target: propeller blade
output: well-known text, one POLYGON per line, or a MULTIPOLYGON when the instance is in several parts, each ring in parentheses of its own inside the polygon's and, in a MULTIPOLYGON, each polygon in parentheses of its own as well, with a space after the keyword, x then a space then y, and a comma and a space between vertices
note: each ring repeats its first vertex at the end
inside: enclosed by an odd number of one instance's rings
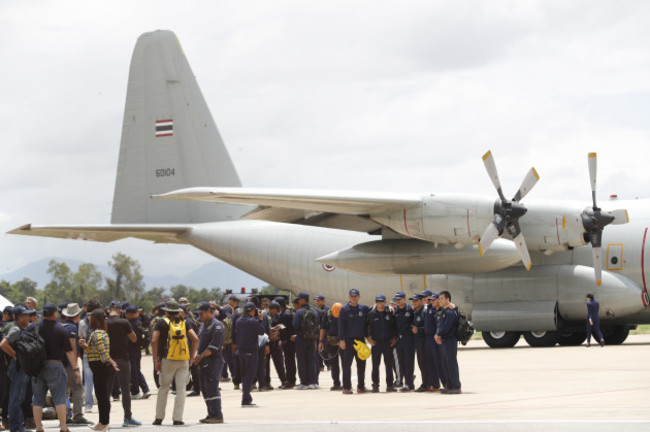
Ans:
POLYGON ((602 268, 601 251, 601 247, 592 247, 592 251, 594 268, 595 273, 596 283, 599 287, 602 283, 602 268))
POLYGON ((522 261, 526 269, 529 270, 532 264, 527 248, 523 234, 521 232, 513 239, 522 261))
POLYGON ((495 224, 496 223, 490 223, 486 229, 481 237, 479 244, 479 253, 481 257, 487 250, 495 239, 499 237, 499 231, 495 224))
POLYGON ((518 202, 526 196, 528 192, 532 189, 539 179, 539 175, 533 167, 526 176, 523 181, 513 200, 518 202))
POLYGON ((617 209, 619 210, 614 210, 609 212, 614 218, 614 219, 611 223, 615 225, 625 224, 629 222, 629 217, 628 213, 626 209, 617 209))
POLYGON ((490 178, 498 193, 500 198, 501 198, 502 202, 507 201, 502 191, 500 182, 494 159, 490 151, 488 151, 483 157, 484 164, 490 178))
POLYGON ((591 186, 593 205, 594 209, 597 207, 596 202, 596 193, 597 171, 597 154, 594 152, 588 154, 588 163, 589 173, 591 186))

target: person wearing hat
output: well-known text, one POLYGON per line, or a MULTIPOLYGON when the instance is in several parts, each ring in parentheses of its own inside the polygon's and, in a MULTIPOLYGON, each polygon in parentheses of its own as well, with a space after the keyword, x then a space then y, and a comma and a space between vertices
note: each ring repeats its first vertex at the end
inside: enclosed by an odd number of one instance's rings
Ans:
POLYGON ((265 369, 266 373, 264 384, 266 388, 271 388, 270 367, 270 360, 272 359, 276 372, 281 383, 281 389, 286 383, 286 377, 284 356, 280 341, 280 324, 279 320, 280 316, 280 306, 278 302, 272 301, 269 306, 269 316, 271 320, 269 336, 269 346, 270 352, 266 359, 267 364, 265 369))
POLYGON ((442 311, 438 316, 436 332, 434 339, 441 349, 443 362, 443 367, 446 373, 447 387, 440 392, 444 394, 457 394, 461 393, 461 384, 459 378, 459 371, 457 357, 458 341, 454 330, 455 326, 458 321, 458 315, 456 310, 451 303, 451 294, 447 291, 443 291, 439 293, 439 301, 442 311))
MULTIPOLYGON (((81 382, 81 377, 76 358, 67 332, 57 321, 59 310, 54 303, 46 303, 42 308, 43 318, 37 330, 44 341, 46 360, 39 374, 32 378, 33 402, 32 407, 37 430, 43 430, 42 419, 46 396, 48 389, 51 394, 56 413, 60 423, 60 431, 68 432, 67 425, 66 398, 67 376, 62 362, 64 357, 69 361, 75 377, 75 382, 81 382)), ((34 323, 28 326, 29 330, 34 323)))
POLYGON ((230 373, 235 389, 239 389, 240 377, 238 377, 238 359, 236 354, 233 349, 234 337, 234 329, 236 320, 238 319, 241 313, 241 309, 239 306, 239 298, 235 295, 230 295, 228 298, 228 304, 224 306, 223 311, 230 320, 231 324, 230 329, 231 329, 230 334, 225 336, 232 341, 224 345, 225 364, 222 370, 222 379, 226 381, 230 380, 228 376, 228 370, 230 373))
MULTIPOLYGON (((67 421, 75 425, 93 424, 83 416, 84 394, 84 388, 82 382, 75 382, 75 374, 71 366, 64 357, 63 363, 67 374, 67 391, 71 402, 73 406, 73 417, 67 421)), ((63 316, 61 324, 68 334, 75 358, 80 356, 78 325, 82 310, 77 303, 69 303, 61 312, 63 316)))
POLYGON ((381 360, 383 356, 386 373, 386 392, 395 392, 393 373, 394 361, 393 348, 397 341, 395 318, 390 310, 386 306, 386 295, 380 294, 375 297, 375 307, 368 312, 367 323, 368 342, 371 346, 372 368, 371 376, 372 378, 372 392, 375 393, 379 392, 380 374, 379 369, 381 360))
POLYGON ((342 374, 343 394, 352 394, 351 373, 351 367, 353 359, 356 359, 357 373, 357 393, 366 393, 365 382, 365 360, 361 360, 356 354, 355 341, 360 341, 365 345, 366 329, 366 319, 369 307, 365 305, 359 304, 360 294, 358 289, 354 288, 349 290, 349 302, 340 309, 339 316, 339 347, 343 351, 342 374))
POLYGON ((406 294, 400 290, 394 295, 394 299, 396 306, 394 313, 396 319, 397 333, 398 340, 395 346, 395 351, 397 359, 396 365, 397 375, 396 386, 404 384, 400 391, 407 392, 414 390, 413 374, 414 366, 414 336, 412 331, 413 317, 413 309, 406 301, 406 294))
POLYGON ((340 364, 341 356, 339 346, 338 328, 339 326, 338 321, 340 314, 340 310, 342 306, 340 303, 334 303, 323 320, 320 332, 319 345, 319 352, 323 352, 329 366, 333 385, 330 389, 332 391, 338 391, 342 390, 340 378, 340 364))
POLYGON ((145 337, 145 331, 139 318, 140 311, 137 305, 128 305, 125 310, 125 318, 129 323, 133 332, 136 334, 136 342, 129 340, 127 348, 131 370, 130 391, 131 399, 147 399, 150 395, 150 390, 145 378, 141 371, 142 343, 145 337))
POLYGON ((318 364, 316 358, 316 343, 320 329, 320 319, 317 311, 309 305, 309 294, 303 291, 298 294, 297 298, 299 307, 292 321, 292 325, 296 332, 296 357, 300 384, 294 388, 298 390, 313 389, 318 389, 318 382, 317 378, 318 364))
POLYGON ((594 339, 598 341, 601 347, 604 347, 605 343, 603 336, 600 329, 599 306, 599 302, 595 300, 594 295, 590 293, 586 295, 587 309, 586 329, 587 339, 587 347, 590 347, 592 332, 594 335, 594 339))
POLYGON ((411 328, 414 338, 415 352, 418 366, 420 370, 420 375, 422 379, 421 385, 414 391, 419 392, 425 392, 430 387, 428 370, 426 362, 425 347, 424 318, 425 309, 424 308, 424 295, 421 293, 416 293, 409 299, 412 301, 413 313, 413 323, 411 328))
POLYGON ((166 312, 166 317, 158 321, 154 330, 152 338, 152 350, 155 370, 160 372, 160 386, 157 397, 156 410, 154 425, 161 425, 165 415, 168 395, 172 381, 176 382, 177 387, 172 416, 173 425, 185 425, 182 420, 186 397, 186 384, 189 373, 189 364, 191 360, 195 356, 198 345, 198 337, 192 329, 186 329, 185 322, 179 314, 181 310, 178 303, 172 300, 168 300, 162 310, 166 312), (192 339, 192 349, 189 349, 188 338, 192 339))
POLYGON ((286 306, 286 298, 279 296, 274 299, 280 305, 280 316, 278 320, 279 324, 284 325, 284 329, 281 329, 279 335, 281 345, 283 350, 285 364, 286 382, 279 388, 284 389, 293 389, 296 384, 296 373, 297 375, 295 348, 295 339, 296 337, 292 322, 293 322, 292 311, 286 306))
POLYGON ((239 369, 241 374, 242 384, 242 407, 256 407, 250 393, 252 385, 257 375, 258 348, 259 350, 258 337, 264 334, 264 329, 257 310, 253 302, 248 302, 244 305, 243 314, 237 321, 235 325, 236 329, 235 333, 236 337, 235 346, 239 356, 239 369))
POLYGON ((12 359, 7 369, 6 374, 9 392, 8 399, 8 418, 11 431, 20 431, 24 430, 23 424, 25 420, 22 407, 25 397, 25 392, 29 381, 29 377, 19 366, 16 359, 15 344, 24 329, 29 325, 28 312, 21 304, 12 309, 16 320, 15 323, 8 331, 6 335, 0 343, 0 348, 12 359))
MULTIPOLYGON (((180 315, 185 321, 186 329, 194 331, 198 336, 198 329, 199 323, 194 318, 191 311, 189 309, 189 303, 178 304, 181 309, 180 315)), ((195 397, 200 396, 199 373, 198 366, 192 363, 189 368, 190 378, 190 388, 193 390, 189 393, 187 393, 187 397, 195 397)), ((189 348, 192 349, 192 343, 191 339, 188 339, 189 348)), ((172 391, 175 391, 175 383, 172 383, 172 391)), ((182 299, 188 300, 186 298, 182 297, 182 299)))
POLYGON ((110 356, 117 364, 119 369, 116 373, 112 392, 114 401, 118 398, 121 390, 122 405, 124 413, 123 427, 140 426, 141 422, 133 418, 131 407, 131 364, 129 359, 128 348, 129 342, 137 342, 137 337, 130 324, 125 318, 122 318, 122 303, 118 300, 114 300, 109 303, 109 313, 106 319, 107 331, 110 342, 110 356))
MULTIPOLYGON (((319 313, 319 317, 321 325, 325 319, 330 308, 325 305, 325 298, 322 294, 318 294, 314 299, 316 303, 316 309, 319 313)), ((321 355, 317 354, 317 359, 318 363, 319 371, 323 371, 326 365, 328 370, 332 367, 329 364, 329 360, 324 360, 321 355)))
POLYGON ((199 331, 199 335, 198 350, 192 362, 198 366, 200 387, 207 409, 207 416, 199 421, 202 423, 223 423, 223 417, 221 399, 221 395, 219 385, 221 370, 224 365, 224 359, 222 354, 222 350, 224 339, 224 325, 214 317, 214 309, 209 302, 200 302, 197 308, 199 317, 203 324, 199 331))

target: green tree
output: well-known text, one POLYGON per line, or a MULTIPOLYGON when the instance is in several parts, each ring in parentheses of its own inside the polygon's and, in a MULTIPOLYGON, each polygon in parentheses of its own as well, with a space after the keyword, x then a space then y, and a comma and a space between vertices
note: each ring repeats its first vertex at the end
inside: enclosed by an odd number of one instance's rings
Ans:
POLYGON ((102 274, 93 263, 85 263, 80 265, 76 273, 73 273, 71 290, 68 294, 66 300, 70 302, 75 302, 81 305, 93 298, 97 298, 99 292, 102 288, 103 278, 102 274))
POLYGON ((109 298, 124 300, 125 299, 136 304, 141 299, 144 292, 145 286, 141 272, 141 267, 137 260, 134 260, 130 257, 121 253, 116 253, 108 263, 115 273, 115 279, 106 278, 106 287, 109 298))
POLYGON ((187 297, 189 296, 190 288, 182 284, 179 284, 174 286, 170 287, 169 291, 170 291, 172 297, 177 301, 182 297, 187 297))
POLYGON ((72 276, 73 276, 69 267, 66 263, 51 260, 48 265, 47 273, 51 275, 52 279, 44 288, 44 301, 53 302, 55 303, 66 300, 71 290, 72 284, 72 276))

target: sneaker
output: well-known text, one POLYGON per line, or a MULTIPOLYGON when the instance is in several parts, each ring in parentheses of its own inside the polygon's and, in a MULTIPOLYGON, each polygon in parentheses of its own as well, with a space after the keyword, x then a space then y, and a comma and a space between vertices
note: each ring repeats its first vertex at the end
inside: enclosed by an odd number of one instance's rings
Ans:
POLYGON ((427 390, 427 391, 432 392, 440 392, 440 388, 434 387, 432 387, 427 390))
POLYGON ((257 408, 257 406, 256 404, 251 402, 251 403, 246 404, 242 404, 241 407, 244 408, 257 408))
POLYGON ((414 391, 408 387, 402 387, 400 390, 400 392, 409 392, 414 391))
POLYGON ((605 346, 605 342, 604 339, 601 339, 599 342, 600 346, 603 347, 605 346))
POLYGON ((156 418, 152 424, 155 425, 161 425, 162 423, 162 419, 158 419, 156 418))
POLYGON ((342 393, 346 395, 349 395, 353 394, 352 390, 348 389, 343 389, 342 393))
POLYGON ((414 391, 420 393, 427 391, 427 388, 425 386, 421 386, 419 387, 414 391))
POLYGON ((152 394, 148 391, 147 391, 143 393, 142 399, 148 399, 151 395, 152 394))
POLYGON ((443 394, 462 394, 461 389, 449 389, 443 394))
POLYGON ((174 426, 181 426, 185 424, 183 421, 180 421, 174 420, 173 423, 174 426))
POLYGON ((308 389, 313 389, 318 390, 319 388, 320 387, 316 384, 310 384, 309 386, 308 384, 308 389))
POLYGON ((80 425, 84 425, 93 424, 92 422, 87 419, 82 415, 77 415, 71 420, 71 424, 80 425))
POLYGON ((392 386, 388 386, 386 389, 386 392, 397 392, 396 388, 392 386))
POLYGON ((198 421, 201 423, 218 424, 223 423, 223 419, 221 418, 214 417, 210 418, 206 417, 207 418, 201 419, 198 421))
POLYGON ((134 395, 131 395, 131 400, 136 400, 141 399, 143 398, 143 394, 140 392, 134 395))
POLYGON ((113 401, 119 401, 120 397, 119 399, 119 396, 114 396, 112 397, 113 401))
POLYGON ((142 424, 141 422, 136 420, 133 418, 129 419, 125 418, 123 423, 122 426, 123 427, 132 427, 141 426, 142 424))
POLYGON ((289 389, 293 389, 293 386, 288 383, 281 384, 283 385, 279 387, 279 388, 283 390, 289 389))
POLYGON ((188 392, 187 397, 195 397, 200 396, 200 393, 196 391, 193 391, 189 393, 188 392))
POLYGON ((220 380, 220 382, 230 382, 231 380, 231 378, 229 377, 221 377, 220 380))
POLYGON ((234 384, 234 385, 233 389, 236 390, 240 390, 240 385, 238 384, 234 384))
POLYGON ((373 384, 372 387, 372 393, 379 393, 379 385, 375 384, 373 384))
POLYGON ((86 406, 84 412, 87 413, 93 413, 93 406, 86 406))
POLYGON ((357 393, 361 394, 366 393, 367 393, 367 389, 364 387, 361 387, 357 388, 357 393))
POLYGON ((329 389, 332 391, 338 391, 342 389, 341 385, 339 384, 335 384, 329 389))
POLYGON ((306 390, 310 387, 309 386, 302 384, 298 385, 293 388, 296 390, 306 390))

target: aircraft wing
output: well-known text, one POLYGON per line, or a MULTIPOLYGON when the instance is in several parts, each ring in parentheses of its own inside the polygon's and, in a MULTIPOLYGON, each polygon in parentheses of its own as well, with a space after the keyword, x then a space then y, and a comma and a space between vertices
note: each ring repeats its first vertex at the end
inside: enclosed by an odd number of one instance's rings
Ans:
POLYGON ((103 242, 110 242, 126 238, 137 238, 152 241, 158 243, 174 243, 183 244, 187 243, 182 237, 192 226, 185 224, 178 224, 142 225, 138 224, 130 225, 123 224, 91 225, 63 226, 33 226, 29 223, 8 232, 9 234, 13 234, 70 239, 76 239, 103 242))

